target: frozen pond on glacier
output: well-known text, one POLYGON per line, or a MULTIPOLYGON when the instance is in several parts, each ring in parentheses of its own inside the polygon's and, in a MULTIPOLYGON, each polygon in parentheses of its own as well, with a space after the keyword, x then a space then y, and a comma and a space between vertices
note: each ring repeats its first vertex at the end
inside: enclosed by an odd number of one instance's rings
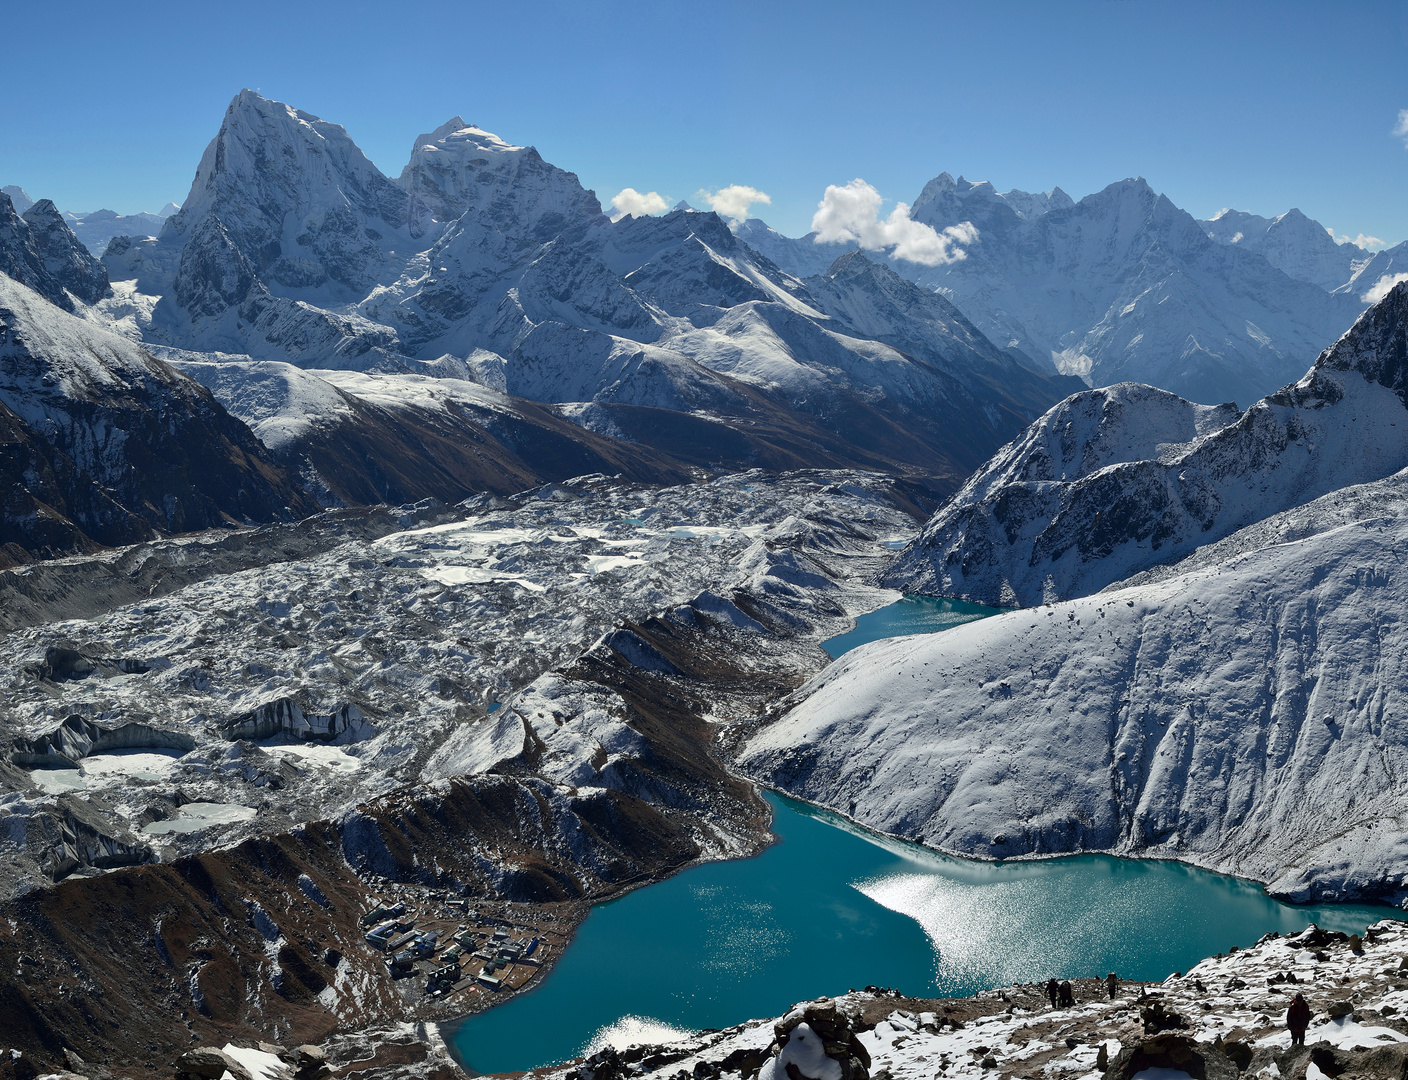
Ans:
MULTIPOLYGON (((516 1071, 567 1059, 604 1045, 664 1041, 681 1033, 779 1014, 798 1001, 875 983, 915 995, 961 995, 1017 981, 1103 975, 1111 970, 1128 979, 1161 979, 1231 945, 1248 946, 1269 930, 1298 931, 1311 921, 1348 933, 1400 910, 1385 907, 1327 905, 1295 907, 1276 902, 1255 884, 1168 861, 1140 861, 1093 855, 1027 862, 988 863, 958 859, 865 831, 826 811, 769 794, 778 842, 753 859, 707 864, 595 908, 558 964, 537 989, 443 1030, 462 1062, 480 1073, 516 1071)), ((833 656, 877 638, 940 630, 996 611, 961 602, 908 598, 859 620, 856 630, 825 643, 833 656)))

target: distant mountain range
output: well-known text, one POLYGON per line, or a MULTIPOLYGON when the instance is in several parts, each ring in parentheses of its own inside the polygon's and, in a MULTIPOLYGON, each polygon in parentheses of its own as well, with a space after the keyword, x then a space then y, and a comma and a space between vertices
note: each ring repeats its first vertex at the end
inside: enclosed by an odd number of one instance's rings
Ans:
MULTIPOLYGON (((82 244, 96 257, 101 257, 111 239, 116 236, 154 236, 159 232, 165 219, 175 213, 178 208, 174 203, 169 203, 155 214, 143 213, 120 215, 108 209, 86 212, 63 211, 61 215, 82 244)), ((23 215, 35 202, 24 189, 16 185, 7 185, 0 192, 10 197, 16 213, 23 215)))
POLYGON ((1256 398, 1288 382, 1352 323, 1372 282, 1391 278, 1401 249, 1366 256, 1294 212, 1273 221, 1230 213, 1199 223, 1135 179, 1075 202, 1062 191, 1004 193, 943 174, 924 187, 912 217, 939 230, 966 223, 978 233, 963 259, 935 267, 778 234, 757 220, 732 223, 682 205, 664 216, 609 219, 575 175, 458 117, 414 140, 407 166, 393 179, 372 164, 340 126, 246 90, 235 97, 200 162, 186 202, 159 215, 67 214, 12 187, 0 199, 0 271, 64 311, 139 343, 178 380, 188 374, 260 438, 270 461, 320 504, 457 498, 595 470, 672 481, 716 468, 825 466, 882 470, 910 478, 930 505, 952 493, 995 451, 1058 402, 1087 385, 1137 379, 1203 402, 1256 398), (101 263, 88 250, 106 237, 101 263))
MULTIPOLYGON (((1332 343, 1370 302, 1365 296, 1382 280, 1408 268, 1408 243, 1372 255, 1351 244, 1337 244, 1325 228, 1294 210, 1273 220, 1230 210, 1209 221, 1196 220, 1138 178, 1119 182, 1076 202, 1058 187, 1047 193, 997 192, 993 185, 942 174, 928 183, 913 204, 912 217, 939 230, 967 221, 978 227, 979 241, 966 247, 966 258, 932 268, 895 258, 888 262, 898 274, 945 295, 994 342, 1096 387, 1123 381, 1146 382, 1199 402, 1252 401, 1295 379, 1324 347, 1332 343)), ((788 239, 754 218, 734 227, 740 237, 787 271, 809 275, 855 245, 816 243, 815 235, 788 239)))
POLYGON ((660 218, 608 219, 574 175, 459 118, 414 140, 409 162, 397 179, 385 177, 338 126, 246 90, 236 97, 201 162, 188 199, 155 239, 116 239, 104 257, 111 274, 151 301, 134 321, 145 340, 190 352, 214 352, 308 369, 457 378, 518 398, 558 407, 582 428, 704 464, 733 466, 808 460, 895 470, 929 478, 936 494, 950 490, 990 452, 1077 384, 992 345, 951 304, 865 258, 815 284, 787 274, 741 242, 715 214, 681 210, 660 218), (688 423, 665 420, 665 414, 688 414, 688 423))

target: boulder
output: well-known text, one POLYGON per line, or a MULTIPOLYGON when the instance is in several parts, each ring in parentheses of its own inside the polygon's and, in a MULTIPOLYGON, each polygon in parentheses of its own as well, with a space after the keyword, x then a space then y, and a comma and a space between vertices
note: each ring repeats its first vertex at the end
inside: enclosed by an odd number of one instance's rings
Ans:
POLYGON ((1238 1080, 1239 1068, 1222 1048, 1215 1044, 1198 1042, 1188 1036, 1176 1034, 1162 1034, 1135 1045, 1126 1047, 1111 1061, 1104 1074, 1105 1080, 1129 1080, 1142 1071, 1153 1068, 1170 1069, 1187 1073, 1196 1080, 1238 1080))
POLYGON ((799 1080, 869 1080, 870 1055, 856 1035, 852 1021, 837 1009, 834 999, 820 998, 795 1007, 774 1024, 775 1041, 770 1050, 772 1057, 761 1066, 758 1080, 799 1080))
POLYGON ((297 1080, 321 1080, 332 1075, 332 1069, 327 1062, 325 1052, 317 1046, 310 1044, 304 1044, 292 1049, 292 1062, 297 1080))
POLYGON ((1189 1026, 1187 1019, 1177 1012, 1168 1010, 1159 998, 1150 998, 1140 1011, 1140 1016, 1146 1035, 1156 1035, 1163 1031, 1184 1029, 1189 1026))
POLYGON ((176 1080, 219 1080, 227 1072, 236 1080, 253 1080, 246 1068, 223 1050, 211 1047, 199 1047, 186 1052, 176 1059, 176 1080))

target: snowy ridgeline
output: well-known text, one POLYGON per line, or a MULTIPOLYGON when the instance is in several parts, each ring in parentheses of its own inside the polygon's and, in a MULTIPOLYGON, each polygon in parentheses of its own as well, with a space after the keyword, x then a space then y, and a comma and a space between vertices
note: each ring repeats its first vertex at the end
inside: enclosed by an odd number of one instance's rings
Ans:
MULTIPOLYGON (((211 577, 164 596, 87 619, 30 626, 0 639, 0 728, 20 769, 0 765, 0 813, 9 814, 3 888, 73 869, 50 858, 61 838, 52 816, 61 815, 89 848, 68 853, 80 864, 146 861, 164 847, 189 851, 334 815, 403 783, 484 770, 523 751, 525 717, 564 714, 569 722, 543 724, 536 769, 553 784, 626 785, 632 759, 650 749, 622 720, 628 710, 613 690, 553 673, 585 652, 616 653, 632 665, 664 671, 659 654, 617 624, 661 613, 687 624, 712 622, 741 634, 763 633, 730 599, 736 589, 773 607, 818 664, 814 641, 845 629, 848 618, 894 595, 868 586, 895 542, 912 535, 913 521, 893 505, 884 477, 822 472, 781 478, 756 472, 675 488, 651 488, 598 477, 545 487, 506 501, 484 496, 386 534, 385 528, 314 554, 211 577)), ((193 563, 216 537, 162 543, 189 547, 193 563)), ((146 558, 140 548, 105 556, 127 566, 146 558)), ((23 591, 28 570, 7 573, 8 586, 23 591)))
POLYGON ((1120 986, 1112 999, 1099 978, 1077 982, 1074 1006, 1052 1008, 1038 984, 995 988, 968 999, 907 999, 890 992, 857 992, 800 1004, 783 1018, 758 1020, 657 1045, 629 1047, 623 1038, 584 1061, 538 1072, 548 1080, 601 1080, 613 1076, 714 1076, 761 1065, 759 1076, 781 1080, 788 1063, 811 1065, 802 1075, 837 1080, 868 1060, 867 1075, 905 1080, 1007 1076, 1041 1076, 1085 1080, 1196 1076, 1266 1080, 1281 1077, 1314 1080, 1337 1075, 1398 1077, 1408 1059, 1408 976, 1408 926, 1387 920, 1369 928, 1357 953, 1352 940, 1312 927, 1294 937, 1267 936, 1254 947, 1203 960, 1185 973, 1172 973, 1163 983, 1120 986), (834 1014, 864 1050, 847 1056, 836 1046, 827 1057, 811 1026, 796 1023, 804 1013, 834 1014), (1310 1050, 1294 1050, 1285 1021, 1288 1004, 1299 991, 1313 1011, 1305 1041, 1310 1050))
MULTIPOLYGON (((928 266, 891 257, 893 269, 923 287, 945 294, 991 340, 1097 387, 1127 380, 1153 384, 1201 402, 1254 399, 1291 380, 1362 311, 1376 285, 1408 267, 1408 243, 1372 256, 1352 245, 1335 245, 1323 228, 1296 213, 1274 223, 1246 221, 1244 232, 1228 228, 1232 220, 1199 222, 1139 178, 1122 180, 1075 202, 1058 188, 1046 193, 999 192, 989 182, 973 182, 944 173, 929 182, 912 204, 912 219, 940 231, 967 223, 979 236, 960 260, 928 266)), ((736 227, 749 244, 799 277, 816 274, 853 245, 783 237, 758 220, 736 227)))
POLYGON ((548 403, 591 402, 731 414, 756 411, 762 396, 809 417, 841 416, 850 407, 900 409, 912 429, 937 412, 979 432, 969 456, 980 458, 1066 392, 1058 380, 1026 369, 976 331, 946 300, 860 257, 851 273, 817 294, 740 241, 716 214, 690 211, 610 221, 575 175, 545 162, 532 147, 514 146, 458 118, 416 139, 406 170, 395 181, 381 174, 339 127, 246 90, 236 97, 201 162, 189 198, 153 240, 119 239, 104 255, 115 287, 92 315, 153 344, 323 369, 421 373, 473 381, 517 397, 548 403))
POLYGON ((795 694, 791 709, 766 721, 739 753, 741 767, 762 782, 845 813, 870 827, 963 855, 997 857, 1092 850, 1181 860, 1266 882, 1272 894, 1298 900, 1408 897, 1408 823, 1400 793, 1408 769, 1408 635, 1402 617, 1408 586, 1402 555, 1408 542, 1408 471, 1380 482, 1336 492, 1252 526, 1145 582, 1054 605, 1014 611, 938 634, 878 641, 847 655, 795 694))
POLYGON ((1047 413, 982 467, 933 518, 886 576, 891 586, 1006 606, 1029 605, 1087 594, 1153 566, 1166 565, 1246 525, 1340 488, 1377 480, 1408 466, 1408 285, 1400 285, 1360 319, 1299 381, 1237 413, 1232 407, 1202 407, 1146 386, 1123 384, 1072 396, 1047 413))

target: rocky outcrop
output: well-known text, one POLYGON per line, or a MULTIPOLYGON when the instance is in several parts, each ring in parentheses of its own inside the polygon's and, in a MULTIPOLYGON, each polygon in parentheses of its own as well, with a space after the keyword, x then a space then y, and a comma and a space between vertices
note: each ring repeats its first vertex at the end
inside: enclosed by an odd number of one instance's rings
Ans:
POLYGON ((0 272, 30 288, 66 311, 74 311, 75 299, 84 303, 94 303, 109 291, 107 271, 76 238, 50 200, 41 200, 28 208, 22 217, 16 213, 9 196, 0 193, 0 272))
POLYGON ((850 1018, 839 1011, 834 1000, 823 998, 796 1006, 774 1024, 775 1040, 771 1059, 762 1064, 757 1080, 797 1080, 799 1075, 810 1080, 869 1080, 870 1054, 857 1037, 850 1018))
POLYGON ((213 526, 302 516, 314 509, 243 423, 230 416, 203 387, 126 340, 64 312, 22 284, 0 274, 0 407, 0 545, 10 545, 10 561, 138 541, 159 533, 186 532, 213 526))
POLYGON ((31 239, 48 277, 66 292, 86 304, 94 304, 109 292, 108 274, 102 264, 76 237, 51 200, 41 199, 22 214, 28 226, 31 239))

